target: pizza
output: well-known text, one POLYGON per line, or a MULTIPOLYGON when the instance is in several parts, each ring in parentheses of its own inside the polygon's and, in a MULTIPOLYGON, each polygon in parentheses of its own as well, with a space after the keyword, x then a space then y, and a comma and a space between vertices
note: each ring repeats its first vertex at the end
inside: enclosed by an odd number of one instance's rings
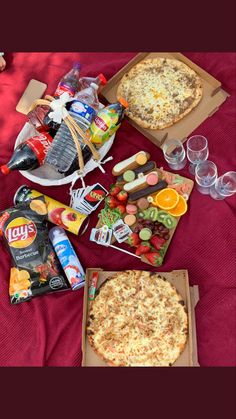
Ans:
POLYGON ((145 271, 131 270, 117 273, 110 277, 98 288, 94 300, 90 302, 87 325, 87 336, 90 344, 99 357, 103 359, 108 365, 115 366, 171 366, 177 359, 185 347, 188 335, 188 319, 186 307, 182 298, 166 278, 158 274, 145 271))
POLYGON ((166 58, 156 58, 145 60, 137 64, 127 73, 122 78, 117 90, 117 98, 124 97, 127 101, 129 106, 125 114, 142 127, 150 129, 163 129, 172 125, 181 119, 197 106, 202 97, 203 92, 202 81, 195 71, 179 60, 166 58))

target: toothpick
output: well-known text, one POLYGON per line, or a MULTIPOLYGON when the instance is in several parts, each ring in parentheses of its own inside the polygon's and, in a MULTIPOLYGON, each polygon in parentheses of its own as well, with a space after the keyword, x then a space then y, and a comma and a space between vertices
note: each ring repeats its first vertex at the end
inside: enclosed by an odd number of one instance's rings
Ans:
POLYGON ((141 257, 136 255, 135 254, 120 248, 113 245, 109 245, 109 247, 111 247, 125 253, 138 258, 141 259, 141 257))

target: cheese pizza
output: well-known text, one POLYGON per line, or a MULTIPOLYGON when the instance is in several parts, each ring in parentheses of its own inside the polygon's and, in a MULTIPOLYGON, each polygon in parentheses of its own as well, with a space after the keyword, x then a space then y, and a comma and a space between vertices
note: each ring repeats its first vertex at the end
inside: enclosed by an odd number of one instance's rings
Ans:
POLYGON ((179 60, 166 58, 155 58, 142 61, 136 65, 127 73, 122 78, 117 90, 117 98, 124 97, 127 101, 129 106, 125 114, 143 128, 156 129, 163 129, 172 125, 181 119, 197 106, 202 97, 203 92, 202 81, 195 71, 179 60))
POLYGON ((157 273, 133 270, 116 273, 102 284, 96 293, 95 299, 90 302, 87 325, 87 334, 89 342, 94 350, 108 365, 115 366, 170 366, 175 362, 185 347, 188 335, 188 320, 187 311, 183 300, 174 287, 162 276, 157 273))

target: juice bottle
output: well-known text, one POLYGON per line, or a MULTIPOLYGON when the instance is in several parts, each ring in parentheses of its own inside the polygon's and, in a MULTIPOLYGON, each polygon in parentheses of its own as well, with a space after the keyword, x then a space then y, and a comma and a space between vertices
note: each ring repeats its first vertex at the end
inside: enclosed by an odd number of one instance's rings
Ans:
POLYGON ((124 116, 125 109, 128 107, 128 104, 124 98, 120 98, 117 103, 112 104, 107 106, 98 112, 94 120, 89 128, 89 134, 92 142, 98 148, 102 146, 118 129, 124 116))

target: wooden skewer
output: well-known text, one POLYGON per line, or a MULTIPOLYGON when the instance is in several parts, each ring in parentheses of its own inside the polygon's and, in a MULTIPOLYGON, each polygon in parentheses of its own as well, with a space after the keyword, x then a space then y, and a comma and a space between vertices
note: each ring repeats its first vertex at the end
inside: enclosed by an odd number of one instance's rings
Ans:
POLYGON ((113 245, 109 245, 109 247, 111 247, 125 253, 135 257, 141 259, 141 257, 136 255, 135 254, 120 248, 113 245))

